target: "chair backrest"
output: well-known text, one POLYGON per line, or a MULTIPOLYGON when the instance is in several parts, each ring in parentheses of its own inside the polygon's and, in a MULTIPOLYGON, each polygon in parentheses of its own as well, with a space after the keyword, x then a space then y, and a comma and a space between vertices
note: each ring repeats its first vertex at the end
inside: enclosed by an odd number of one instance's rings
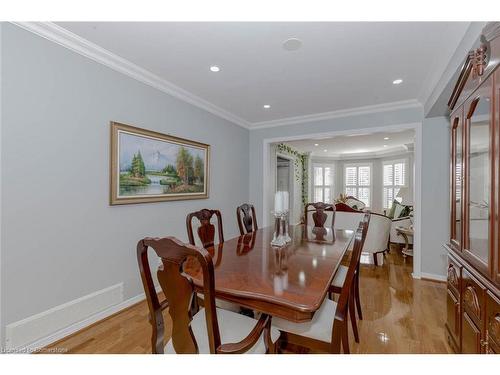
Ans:
POLYGON ((309 226, 308 219, 309 213, 313 212, 312 213, 312 217, 315 227, 324 227, 328 216, 326 212, 331 212, 332 214, 331 227, 334 228, 335 216, 335 205, 321 202, 317 202, 315 203, 307 203, 305 207, 305 214, 304 221, 306 226, 309 226))
POLYGON ((238 226, 241 234, 242 235, 256 231, 258 228, 255 209, 253 205, 245 203, 238 207, 236 211, 238 226))
POLYGON ((217 219, 218 239, 219 243, 223 243, 224 241, 222 219, 221 214, 219 210, 202 209, 202 210, 194 212, 188 214, 186 220, 186 224, 189 242, 191 245, 195 245, 195 241, 193 232, 192 221, 193 218, 197 218, 201 224, 197 229, 198 235, 203 247, 206 248, 213 246, 215 242, 215 226, 211 222, 211 218, 215 215, 217 219))
POLYGON ((164 323, 160 304, 155 289, 148 260, 148 248, 151 247, 162 261, 162 265, 157 272, 158 280, 169 305, 169 313, 172 319, 172 343, 176 353, 198 353, 198 345, 190 325, 192 318, 190 309, 194 288, 191 279, 182 272, 183 264, 190 257, 197 260, 203 274, 204 296, 204 303, 210 352, 214 354, 221 343, 215 303, 214 278, 214 269, 211 256, 206 250, 190 245, 184 244, 174 237, 167 237, 163 238, 145 238, 137 243, 137 256, 141 277, 146 295, 153 327, 157 327, 158 335, 152 339, 153 353, 163 353, 164 323))
POLYGON ((364 218, 359 224, 354 236, 354 245, 349 263, 347 274, 337 304, 336 315, 336 319, 342 320, 347 317, 347 305, 349 298, 349 293, 350 293, 356 270, 359 264, 364 240, 365 239, 370 216, 369 214, 364 216, 368 218, 366 222, 364 218))
MULTIPOLYGON (((374 253, 374 252, 383 251, 387 246, 391 228, 391 220, 385 216, 371 211, 370 216, 370 222, 366 237, 366 241, 364 244, 363 252, 374 253)), ((355 230, 359 224, 363 219, 365 212, 347 212, 337 211, 336 216, 335 229, 346 229, 355 230)))

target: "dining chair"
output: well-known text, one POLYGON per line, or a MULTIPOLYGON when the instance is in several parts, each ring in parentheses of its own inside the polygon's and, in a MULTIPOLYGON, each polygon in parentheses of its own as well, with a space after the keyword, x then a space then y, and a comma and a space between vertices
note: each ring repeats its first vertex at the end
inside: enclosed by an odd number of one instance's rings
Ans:
MULTIPOLYGON (((360 300, 359 283, 360 263, 359 259, 355 272, 354 279, 352 286, 352 289, 348 303, 348 308, 355 341, 359 343, 359 335, 357 327, 355 312, 355 306, 357 310, 359 319, 363 320, 360 300)), ((333 300, 333 294, 340 294, 345 282, 348 270, 348 266, 341 265, 338 269, 335 275, 329 290, 329 298, 333 300)), ((363 250, 364 242, 365 242, 369 226, 371 215, 371 211, 366 211, 361 222, 363 225, 363 238, 361 247, 363 250)))
POLYGON ((256 212, 254 206, 251 204, 245 203, 237 207, 236 213, 239 230, 241 235, 242 235, 256 231, 258 228, 256 216, 256 212))
POLYGON ((326 212, 332 212, 331 224, 331 228, 334 229, 335 215, 335 205, 321 202, 314 203, 307 203, 305 207, 304 223, 307 227, 309 225, 308 220, 309 222, 309 214, 312 213, 312 219, 314 223, 314 227, 324 227, 327 220, 328 216, 326 212))
POLYGON ((217 220, 218 240, 219 244, 224 242, 222 219, 221 214, 219 210, 203 209, 188 214, 186 218, 186 224, 188 237, 190 245, 195 245, 192 222, 194 217, 200 221, 200 225, 197 230, 198 235, 202 245, 205 249, 214 245, 215 241, 215 226, 211 222, 212 217, 215 215, 217 220))
MULTIPOLYGON (((188 214, 186 218, 186 224, 189 243, 194 246, 196 246, 193 229, 193 218, 198 219, 200 225, 197 229, 197 233, 203 247, 206 249, 213 247, 215 248, 215 226, 211 222, 212 217, 215 216, 216 218, 218 238, 218 246, 219 248, 223 247, 224 240, 222 218, 221 214, 219 210, 203 209, 188 214)), ((217 307, 234 312, 241 312, 242 308, 238 305, 224 300, 216 299, 217 307)), ((199 309, 199 302, 198 297, 203 300, 204 298, 203 293, 195 293, 192 303, 192 311, 194 312, 199 309)))
POLYGON ((302 323, 298 323, 279 318, 273 317, 271 325, 282 332, 282 337, 284 341, 299 346, 330 353, 340 353, 341 347, 344 353, 349 354, 347 315, 348 302, 354 278, 355 271, 361 255, 363 236, 363 223, 360 222, 359 226, 355 233, 354 241, 354 245, 344 285, 337 302, 325 297, 322 304, 315 313, 311 321, 302 323))
POLYGON ((173 354, 190 353, 234 354, 243 353, 274 353, 280 332, 270 326, 271 318, 264 314, 257 320, 232 312, 217 308, 215 302, 215 291, 214 268, 211 255, 205 249, 185 244, 173 237, 145 238, 137 243, 137 259, 150 313, 150 321, 153 327, 152 342, 152 352, 173 354), (152 248, 161 260, 162 264, 157 273, 159 283, 168 303, 168 311, 172 319, 172 336, 164 346, 164 322, 161 305, 158 299, 152 277, 148 259, 148 248, 152 248), (190 259, 199 267, 203 280, 204 307, 193 315, 189 308, 194 291, 192 279, 183 272, 183 268, 190 259))

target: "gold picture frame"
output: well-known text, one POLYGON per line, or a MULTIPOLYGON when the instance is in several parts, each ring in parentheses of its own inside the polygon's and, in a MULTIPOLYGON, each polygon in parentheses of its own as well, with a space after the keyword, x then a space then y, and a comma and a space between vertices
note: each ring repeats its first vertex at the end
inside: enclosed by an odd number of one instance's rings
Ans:
POLYGON ((117 205, 195 199, 205 199, 209 197, 210 165, 210 145, 132 126, 116 122, 110 122, 110 205, 117 205))

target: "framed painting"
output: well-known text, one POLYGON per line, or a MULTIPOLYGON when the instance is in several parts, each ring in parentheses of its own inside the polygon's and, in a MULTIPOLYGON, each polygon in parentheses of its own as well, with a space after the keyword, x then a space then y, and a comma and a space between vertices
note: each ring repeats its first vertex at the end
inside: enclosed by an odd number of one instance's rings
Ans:
POLYGON ((115 122, 111 122, 110 191, 110 204, 114 205, 190 199, 204 199, 209 197, 209 168, 210 146, 205 144, 115 122))

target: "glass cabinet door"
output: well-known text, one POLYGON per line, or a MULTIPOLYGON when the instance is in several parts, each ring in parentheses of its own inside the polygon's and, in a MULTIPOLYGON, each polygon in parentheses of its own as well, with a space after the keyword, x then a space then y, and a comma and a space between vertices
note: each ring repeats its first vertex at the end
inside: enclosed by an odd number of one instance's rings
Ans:
POLYGON ((491 240, 490 236, 491 206, 491 156, 490 151, 491 147, 491 107, 492 79, 484 83, 478 91, 478 95, 469 101, 465 108, 466 118, 466 142, 467 146, 466 161, 466 168, 467 174, 465 210, 466 218, 466 239, 464 251, 470 255, 475 263, 488 269, 491 240))
POLYGON ((462 157, 463 153, 463 126, 462 121, 463 107, 460 107, 451 117, 451 149, 452 153, 451 172, 452 179, 451 184, 451 244, 456 250, 461 250, 462 238, 462 192, 463 170, 463 161, 462 157))

